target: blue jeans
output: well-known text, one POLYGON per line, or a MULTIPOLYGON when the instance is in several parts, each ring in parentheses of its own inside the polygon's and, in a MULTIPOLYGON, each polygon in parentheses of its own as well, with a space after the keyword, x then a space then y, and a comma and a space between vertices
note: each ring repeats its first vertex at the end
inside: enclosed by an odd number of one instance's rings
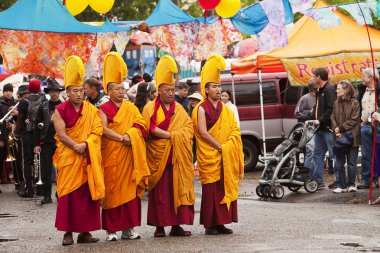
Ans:
MULTIPOLYGON (((335 162, 335 158, 333 150, 334 136, 335 135, 331 132, 326 130, 316 131, 314 138, 315 143, 314 150, 314 176, 318 183, 323 183, 324 181, 324 162, 327 150, 328 152, 329 150, 329 157, 335 162)), ((335 165, 334 167, 334 172, 336 180, 337 182, 339 176, 335 165)))
POLYGON ((362 165, 361 182, 363 184, 368 185, 370 182, 370 173, 372 157, 372 149, 373 137, 373 133, 371 125, 367 124, 361 127, 361 151, 362 157, 361 161, 362 165))
POLYGON ((335 167, 338 171, 339 175, 339 187, 343 189, 347 189, 346 188, 351 186, 355 186, 355 180, 357 165, 358 147, 350 147, 345 149, 337 151, 337 149, 335 153, 336 162, 335 167), (347 170, 348 174, 348 183, 346 180, 346 171, 345 166, 346 160, 348 166, 347 170))
POLYGON ((313 175, 314 173, 314 162, 313 158, 314 142, 314 136, 306 145, 305 159, 304 163, 304 167, 306 167, 310 169, 310 171, 309 175, 313 175))

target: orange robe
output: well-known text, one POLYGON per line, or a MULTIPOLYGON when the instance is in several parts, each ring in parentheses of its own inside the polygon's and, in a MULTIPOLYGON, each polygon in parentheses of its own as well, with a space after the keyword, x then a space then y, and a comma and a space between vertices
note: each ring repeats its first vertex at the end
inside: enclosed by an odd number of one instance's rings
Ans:
MULTIPOLYGON (((232 203, 237 200, 238 194, 238 188, 239 180, 243 177, 244 169, 244 163, 241 136, 239 128, 237 124, 233 112, 225 104, 220 102, 222 105, 222 110, 220 116, 208 131, 210 135, 222 145, 222 154, 220 152, 209 144, 200 136, 198 128, 198 112, 199 106, 206 104, 207 100, 199 103, 193 110, 192 119, 194 124, 195 130, 197 149, 196 153, 201 183, 204 189, 213 184, 218 185, 217 189, 223 189, 219 205, 215 208, 221 208, 228 212, 232 203), (220 181, 221 187, 219 187, 219 181, 220 181)), ((217 221, 215 225, 221 225, 217 221)), ((203 194, 202 198, 208 197, 203 194)), ((212 193, 215 194, 220 195, 220 193, 212 193)), ((217 199, 216 197, 209 199, 217 199)), ((206 220, 205 224, 209 224, 206 220)))
POLYGON ((105 189, 103 177, 103 170, 101 164, 101 136, 103 129, 100 117, 96 108, 87 102, 82 103, 81 112, 77 113, 69 100, 56 108, 64 120, 63 112, 71 111, 66 115, 75 114, 76 118, 72 127, 66 129, 66 134, 78 143, 86 142, 87 146, 86 157, 75 152, 64 144, 56 137, 57 141, 57 149, 53 159, 54 164, 57 169, 57 186, 58 202, 56 220, 56 226, 58 230, 72 232, 85 232, 100 229, 100 223, 99 200, 103 198, 105 194, 105 189))
POLYGON ((150 174, 146 159, 146 148, 145 141, 141 132, 138 128, 132 126, 139 125, 146 129, 145 122, 138 109, 131 102, 123 101, 116 116, 113 118, 113 122, 109 123, 108 128, 121 135, 128 134, 131 140, 132 146, 124 146, 121 142, 111 140, 105 137, 102 138, 102 153, 104 168, 104 178, 106 189, 105 197, 102 201, 102 209, 108 209, 113 208, 121 205, 137 197, 142 198, 147 184, 147 179, 150 174))
POLYGON ((81 115, 75 125, 71 128, 66 129, 67 135, 78 143, 86 142, 88 150, 90 163, 88 163, 86 157, 77 153, 69 147, 64 144, 57 138, 57 149, 53 159, 54 164, 57 169, 57 191, 58 197, 66 195, 74 191, 87 182, 88 183, 91 194, 93 200, 97 200, 102 199, 105 195, 105 190, 103 174, 101 151, 101 137, 103 130, 101 120, 98 114, 98 109, 87 102, 83 102, 83 109, 81 115))
POLYGON ((143 116, 147 124, 148 129, 152 129, 152 124, 156 125, 162 129, 166 128, 171 134, 171 139, 158 139, 153 136, 147 143, 147 158, 150 171, 149 184, 150 197, 148 207, 148 224, 160 226, 177 225, 176 223, 188 224, 192 224, 193 220, 194 190, 194 167, 192 162, 193 158, 192 152, 193 132, 194 132, 191 120, 181 105, 173 101, 171 105, 171 109, 168 112, 161 103, 158 97, 145 106, 143 112, 143 116), (157 200, 155 208, 152 208, 153 198, 161 198, 159 192, 165 188, 170 187, 168 193, 171 193, 170 201, 162 206, 157 200), (154 222, 150 222, 151 213, 162 211, 160 207, 165 208, 163 215, 167 216, 167 222, 161 222, 158 215, 154 222), (185 219, 173 217, 181 215, 181 207, 189 206, 193 209, 186 214, 187 218, 185 219), (166 185, 159 185, 164 174, 166 185), (163 125, 167 119, 171 119, 167 126, 163 125), (152 117, 155 113, 158 117, 152 122, 152 117), (168 208, 167 203, 173 204, 168 208), (167 215, 169 211, 174 215, 167 215))

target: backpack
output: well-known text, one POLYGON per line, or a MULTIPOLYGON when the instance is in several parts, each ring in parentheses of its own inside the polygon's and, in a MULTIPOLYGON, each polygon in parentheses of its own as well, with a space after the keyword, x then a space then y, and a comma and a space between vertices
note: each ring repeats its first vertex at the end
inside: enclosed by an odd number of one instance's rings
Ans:
POLYGON ((37 113, 40 106, 42 102, 42 98, 40 95, 37 100, 33 99, 32 101, 30 97, 26 97, 25 99, 27 103, 28 101, 27 118, 28 119, 26 122, 26 131, 32 131, 36 129, 36 123, 37 113))

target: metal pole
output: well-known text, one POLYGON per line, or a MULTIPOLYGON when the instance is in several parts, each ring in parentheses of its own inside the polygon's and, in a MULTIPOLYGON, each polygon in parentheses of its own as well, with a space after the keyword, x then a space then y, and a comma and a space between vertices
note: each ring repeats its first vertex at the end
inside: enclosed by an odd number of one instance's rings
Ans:
POLYGON ((236 106, 235 90, 234 81, 234 77, 233 79, 234 75, 235 74, 231 73, 232 81, 232 92, 233 102, 236 106))
MULTIPOLYGON (((260 95, 260 99, 261 115, 262 131, 264 155, 265 158, 267 156, 266 147, 266 136, 265 132, 264 117, 264 110, 263 103, 264 105, 263 98, 262 82, 261 73, 261 68, 258 68, 258 73, 257 73, 259 81, 260 95)), ((265 167, 267 166, 267 162, 268 162, 266 159, 265 163, 265 167)))

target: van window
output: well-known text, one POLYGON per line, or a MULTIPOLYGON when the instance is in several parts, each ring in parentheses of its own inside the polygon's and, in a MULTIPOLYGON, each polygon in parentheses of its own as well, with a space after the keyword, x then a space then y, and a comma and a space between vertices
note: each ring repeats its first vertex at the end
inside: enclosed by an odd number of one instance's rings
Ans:
POLYGON ((292 105, 296 105, 298 101, 298 95, 300 87, 290 86, 289 86, 286 91, 286 104, 292 105))
MULTIPOLYGON (((234 85, 235 89, 236 105, 239 106, 253 106, 260 105, 260 94, 259 83, 240 83, 234 85)), ((275 104, 278 102, 276 90, 276 82, 263 82, 263 96, 264 104, 275 104)), ((230 90, 232 93, 232 86, 229 82, 225 84, 222 84, 222 90, 230 90)))

